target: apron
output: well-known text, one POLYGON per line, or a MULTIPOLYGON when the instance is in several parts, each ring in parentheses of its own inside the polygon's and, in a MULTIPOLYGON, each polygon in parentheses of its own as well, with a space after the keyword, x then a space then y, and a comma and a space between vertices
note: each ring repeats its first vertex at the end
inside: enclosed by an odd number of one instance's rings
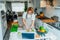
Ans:
MULTIPOLYGON (((28 18, 26 14, 26 20, 27 28, 31 28, 30 27, 32 23, 32 14, 31 17, 28 18)), ((24 29, 27 29, 25 27, 24 25, 24 29)))

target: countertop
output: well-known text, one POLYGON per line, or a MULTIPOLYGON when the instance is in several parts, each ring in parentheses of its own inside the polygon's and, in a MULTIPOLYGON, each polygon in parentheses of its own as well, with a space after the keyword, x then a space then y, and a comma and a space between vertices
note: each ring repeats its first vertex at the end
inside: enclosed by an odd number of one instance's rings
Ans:
POLYGON ((53 33, 55 36, 56 34, 57 40, 60 40, 60 30, 59 30, 48 24, 39 19, 36 18, 36 26, 42 26, 43 24, 44 27, 48 27, 48 28, 52 34, 53 33))
POLYGON ((56 22, 56 21, 52 19, 45 16, 41 18, 40 16, 36 16, 36 18, 41 20, 46 23, 52 23, 56 22))
MULTIPOLYGON (((54 40, 56 40, 56 36, 51 32, 50 31, 46 34, 47 35, 39 38, 35 38, 36 34, 37 34, 35 30, 35 32, 26 32, 26 30, 19 30, 19 28, 17 32, 12 32, 11 31, 9 40, 38 40, 43 39, 41 40, 46 39, 53 40, 54 37, 54 40), (21 33, 34 33, 34 39, 23 39, 21 33), (20 32, 20 34, 17 33, 20 32)), ((39 36, 40 36, 40 35, 39 34, 39 36)))
MULTIPOLYGON (((48 37, 51 38, 53 40, 60 40, 60 30, 58 30, 52 26, 46 23, 41 20, 36 18, 36 22, 34 23, 37 25, 35 25, 38 29, 38 27, 43 25, 43 26, 49 30, 49 31, 46 37, 41 37, 44 38, 48 37)), ((18 36, 18 32, 26 32, 23 30, 19 30, 19 28, 17 32, 12 32, 11 31, 9 40, 23 40, 18 38, 21 36, 18 36)), ((34 32, 35 34, 37 33, 35 32, 34 32)), ((36 39, 31 39, 34 40, 36 39)), ((27 40, 27 39, 26 38, 26 40, 27 40)))
POLYGON ((57 22, 57 21, 50 18, 45 17, 43 18, 36 18, 39 19, 44 22, 48 24, 57 29, 60 30, 60 21, 57 22))
MULTIPOLYGON (((38 19, 36 21, 36 25, 41 26, 43 24, 45 25, 43 26, 49 30, 47 34, 46 35, 46 36, 38 38, 44 40, 46 38, 50 39, 48 40, 58 40, 56 39, 60 37, 57 35, 57 32, 60 32, 60 31, 56 30, 55 32, 55 28, 54 28, 51 26, 45 23, 38 19), (55 33, 56 31, 56 35, 55 33), (53 38, 54 38, 55 39, 53 39, 53 38)), ((22 30, 18 28, 18 31, 16 32, 11 32, 10 35, 9 40, 22 40, 22 39, 22 37, 20 36, 22 36, 21 33, 32 33, 37 34, 36 31, 32 32, 26 32, 26 30, 22 30), (20 32, 20 33, 19 34, 19 32, 20 32)), ((29 40, 31 39, 23 39, 24 40, 29 40)), ((36 38, 32 39, 31 40, 35 40, 36 38)), ((40 36, 40 35, 39 34, 39 36, 40 36)), ((38 39, 37 38, 37 40, 38 40, 38 39)))

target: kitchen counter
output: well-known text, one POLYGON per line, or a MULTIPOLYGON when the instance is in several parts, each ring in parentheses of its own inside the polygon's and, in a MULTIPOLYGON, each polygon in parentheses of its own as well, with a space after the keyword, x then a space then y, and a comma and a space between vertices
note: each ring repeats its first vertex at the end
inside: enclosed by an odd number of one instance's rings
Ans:
MULTIPOLYGON (((56 36, 51 32, 49 31, 46 35, 42 37, 39 35, 41 37, 37 38, 35 36, 37 35, 36 31, 32 32, 28 32, 25 30, 21 30, 19 28, 17 32, 12 32, 11 31, 9 40, 45 40, 43 39, 49 40, 56 40, 56 36), (27 33, 25 34, 29 33, 27 34, 34 34, 34 38, 35 39, 23 39, 22 37, 22 33, 27 33), (19 34, 19 32, 20 32, 20 33, 19 34), (53 38, 54 38, 55 39, 53 39, 53 38)), ((27 36, 27 35, 26 34, 26 36, 27 36)), ((30 37, 29 36, 29 38, 30 38, 30 37)), ((33 36, 33 35, 32 35, 32 36, 33 36)))
POLYGON ((55 22, 57 21, 50 18, 45 17, 43 18, 36 18, 39 19, 44 22, 48 24, 57 29, 60 30, 60 22, 58 21, 59 22, 55 22))
POLYGON ((36 18, 36 25, 35 25, 37 29, 39 26, 42 26, 46 27, 50 30, 51 34, 52 32, 55 36, 56 34, 57 40, 60 40, 60 30, 59 30, 48 24, 39 19, 36 18))
POLYGON ((35 35, 37 35, 37 32, 35 31, 34 32, 27 32, 26 30, 22 30, 18 28, 18 31, 17 32, 12 32, 10 34, 9 40, 35 40, 36 39, 36 40, 44 40, 47 39, 47 40, 57 40, 57 38, 59 38, 59 36, 57 36, 55 33, 56 32, 56 33, 59 32, 58 30, 55 31, 55 29, 51 26, 41 21, 42 20, 36 19, 36 25, 35 24, 36 28, 37 28, 42 25, 46 28, 48 29, 48 33, 47 34, 45 34, 45 36, 42 37, 42 36, 39 35, 38 36, 40 36, 39 38, 36 38, 35 35), (34 39, 24 39, 22 38, 22 34, 21 33, 30 33, 30 34, 33 33, 34 34, 34 39), (57 31, 57 32, 56 31, 57 31), (54 39, 53 39, 54 38, 54 39))
MULTIPOLYGON (((47 38, 50 40, 60 40, 60 30, 58 30, 50 25, 46 23, 41 20, 36 18, 35 25, 36 28, 38 29, 39 26, 45 26, 43 27, 48 29, 48 34, 47 32, 46 36, 38 38, 30 39, 33 40, 38 39, 36 40, 41 39, 43 40, 47 38)), ((11 31, 9 40, 31 40, 29 39, 22 39, 22 38, 21 35, 22 37, 21 33, 34 33, 36 35, 37 34, 36 31, 32 32, 26 32, 26 30, 20 30, 19 27, 17 32, 12 32, 11 31), (19 32, 20 32, 20 33, 19 34, 19 32)), ((40 36, 40 35, 39 34, 39 36, 40 36)))
POLYGON ((56 21, 52 19, 45 16, 44 17, 36 16, 36 18, 41 20, 46 23, 52 23, 56 22, 56 21))
POLYGON ((50 18, 43 16, 45 17, 40 18, 40 16, 36 16, 36 18, 41 20, 42 21, 46 23, 59 30, 60 30, 60 22, 58 21, 57 23, 57 21, 50 18))

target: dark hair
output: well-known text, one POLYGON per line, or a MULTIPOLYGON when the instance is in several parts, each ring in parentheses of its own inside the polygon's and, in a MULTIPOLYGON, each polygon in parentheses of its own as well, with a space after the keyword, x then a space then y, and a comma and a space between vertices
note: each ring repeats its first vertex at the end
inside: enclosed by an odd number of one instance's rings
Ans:
POLYGON ((43 12, 40 12, 41 15, 43 12))

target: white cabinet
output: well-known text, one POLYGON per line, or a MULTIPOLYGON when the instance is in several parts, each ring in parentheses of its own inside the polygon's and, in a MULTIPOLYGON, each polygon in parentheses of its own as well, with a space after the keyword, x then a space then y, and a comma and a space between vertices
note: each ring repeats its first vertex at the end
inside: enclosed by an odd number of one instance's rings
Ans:
POLYGON ((4 3, 0 3, 0 40, 3 40, 3 38, 5 34, 7 27, 6 15, 5 13, 3 14, 2 15, 1 10, 7 11, 5 9, 5 4, 4 3))
POLYGON ((46 1, 42 0, 40 2, 40 7, 46 7, 46 1))
MULTIPOLYGON (((6 1, 28 1, 28 0, 6 0, 6 1)), ((30 1, 30 0, 29 0, 30 1)))
POLYGON ((2 32, 2 33, 4 37, 7 27, 6 15, 4 15, 0 17, 2 17, 4 16, 4 18, 1 18, 1 20, 2 32))
POLYGON ((1 21, 1 17, 0 19, 0 40, 3 40, 2 32, 1 21))

